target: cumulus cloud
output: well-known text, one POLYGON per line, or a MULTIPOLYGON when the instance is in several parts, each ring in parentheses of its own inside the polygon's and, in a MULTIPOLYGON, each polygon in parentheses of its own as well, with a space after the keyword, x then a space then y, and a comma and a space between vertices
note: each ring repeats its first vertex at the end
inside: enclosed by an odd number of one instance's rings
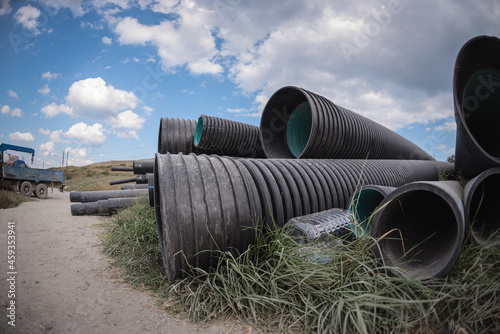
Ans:
POLYGON ((87 157, 87 148, 76 148, 68 147, 64 150, 65 154, 69 152, 68 160, 69 158, 68 164, 74 166, 79 166, 86 165, 90 164, 94 162, 93 160, 87 157))
POLYGON ((453 131, 457 129, 457 126, 455 121, 448 121, 450 122, 446 122, 441 125, 435 127, 434 129, 440 131, 453 131))
POLYGON ((99 146, 105 142, 106 136, 102 129, 102 124, 95 123, 91 126, 83 122, 80 122, 73 125, 65 134, 66 137, 75 139, 79 141, 83 145, 95 146, 99 146))
POLYGON ((4 105, 0 110, 2 114, 6 114, 10 115, 14 117, 22 117, 23 114, 21 109, 17 108, 11 109, 8 105, 4 105))
POLYGON ((59 73, 52 73, 49 71, 47 72, 46 72, 42 74, 42 78, 47 79, 49 81, 57 78, 61 76, 61 74, 59 73))
POLYGON ((86 11, 81 7, 82 0, 66 0, 62 1, 46 0, 37 0, 47 6, 56 9, 54 10, 59 10, 62 8, 69 8, 75 17, 82 16, 86 11))
POLYGON ((54 151, 54 143, 50 141, 49 142, 40 144, 39 146, 39 150, 42 151, 42 155, 45 156, 54 156, 56 155, 54 151))
POLYGON ((24 133, 19 132, 9 133, 9 139, 13 140, 14 141, 29 143, 34 141, 34 138, 32 134, 28 132, 24 133))
POLYGON ((38 89, 38 92, 44 95, 48 95, 46 94, 50 93, 50 87, 49 89, 48 84, 47 84, 42 87, 43 88, 38 89))
POLYGON ((72 108, 67 106, 63 104, 59 105, 57 103, 53 102, 52 103, 41 108, 41 113, 45 115, 46 118, 51 118, 59 114, 66 114, 72 116, 76 116, 72 108))
POLYGON ((50 135, 51 131, 47 129, 40 128, 39 131, 39 133, 46 135, 50 135))
POLYGON ((8 90, 9 97, 10 95, 11 97, 16 99, 19 100, 19 97, 17 93, 11 90, 8 90))
POLYGON ((142 129, 145 120, 130 110, 125 111, 120 113, 115 117, 111 118, 110 122, 114 133, 119 137, 125 138, 128 137, 139 139, 136 131, 142 129))
POLYGON ((101 38, 102 42, 103 43, 107 45, 111 45, 112 43, 112 38, 105 36, 101 38))
POLYGON ((39 21, 37 21, 41 14, 40 10, 30 5, 21 7, 14 16, 15 21, 20 24, 29 31, 33 32, 35 36, 41 33, 40 32, 37 27, 39 21))

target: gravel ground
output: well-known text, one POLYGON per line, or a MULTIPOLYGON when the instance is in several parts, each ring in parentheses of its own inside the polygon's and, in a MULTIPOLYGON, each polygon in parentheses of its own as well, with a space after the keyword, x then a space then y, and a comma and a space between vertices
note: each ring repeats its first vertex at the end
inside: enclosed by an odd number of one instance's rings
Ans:
POLYGON ((148 292, 137 289, 113 277, 109 264, 109 258, 101 253, 98 247, 99 218, 88 216, 71 216, 69 194, 49 191, 49 198, 44 200, 35 199, 16 208, 0 210, 0 306, 2 313, 0 320, 0 333, 108 333, 256 333, 255 328, 231 321, 226 322, 222 321, 199 325, 192 323, 178 315, 169 314, 157 303, 157 299, 148 292), (11 251, 15 251, 15 262, 8 263, 9 241, 11 251))

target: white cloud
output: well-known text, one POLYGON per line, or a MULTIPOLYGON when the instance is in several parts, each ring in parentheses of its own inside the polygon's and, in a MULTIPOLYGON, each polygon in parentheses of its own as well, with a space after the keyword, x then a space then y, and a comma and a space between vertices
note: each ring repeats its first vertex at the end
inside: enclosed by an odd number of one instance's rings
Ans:
POLYGON ((14 17, 15 20, 29 31, 32 31, 35 36, 41 33, 40 32, 37 27, 38 23, 38 18, 40 17, 41 13, 39 9, 31 6, 32 5, 28 5, 20 8, 16 13, 14 17))
POLYGON ((90 164, 94 162, 92 159, 87 158, 87 148, 76 148, 68 147, 64 150, 65 153, 69 152, 68 160, 69 158, 68 164, 74 166, 79 166, 86 165, 90 164))
POLYGON ((9 139, 16 141, 22 142, 26 142, 26 143, 35 141, 34 140, 34 138, 32 134, 28 132, 24 133, 18 132, 14 132, 16 133, 10 133, 9 135, 9 139))
POLYGON ((54 102, 52 102, 52 103, 41 108, 41 113, 45 115, 46 118, 52 118, 57 115, 63 113, 61 114, 66 114, 72 116, 76 116, 74 113, 72 108, 65 105, 64 104, 58 105, 54 102))
POLYGON ((69 143, 69 140, 63 138, 64 135, 65 137, 65 132, 62 130, 55 130, 50 133, 50 138, 49 136, 50 141, 54 142, 63 143, 69 143))
POLYGON ((49 89, 48 84, 45 84, 44 87, 43 87, 39 89, 38 88, 38 92, 44 95, 48 95, 46 94, 50 93, 50 87, 49 89))
POLYGON ((51 131, 47 129, 40 128, 39 131, 39 133, 46 135, 50 135, 51 131))
POLYGON ((442 131, 453 131, 457 129, 457 126, 455 121, 448 121, 450 122, 445 122, 444 124, 434 127, 435 130, 442 131))
POLYGON ((12 8, 10 4, 10 0, 3 0, 1 1, 0 12, 0 16, 10 13, 12 10, 12 8))
POLYGON ((107 45, 111 45, 112 43, 112 38, 105 36, 103 37, 102 38, 102 43, 106 44, 107 45))
POLYGON ((2 105, 1 112, 3 114, 8 114, 14 117, 22 117, 23 113, 22 113, 21 109, 17 108, 11 109, 10 108, 8 105, 4 105, 3 107, 2 105))
POLYGON ((43 156, 54 156, 56 155, 54 151, 54 143, 50 141, 49 142, 40 144, 39 146, 39 150, 41 150, 43 156))
POLYGON ((17 93, 11 90, 8 90, 8 93, 11 97, 16 99, 19 100, 19 97, 17 93))
POLYGON ((55 10, 59 10, 62 8, 69 8, 75 17, 82 16, 86 11, 81 7, 82 0, 67 0, 59 1, 61 0, 56 1, 52 0, 37 0, 40 2, 49 7, 51 7, 55 9, 55 10))
POLYGON ((119 137, 125 138, 129 137, 139 139, 136 131, 142 129, 145 120, 134 113, 130 110, 125 110, 127 111, 122 112, 116 117, 111 118, 110 122, 114 133, 119 137))
POLYGON ((42 74, 42 78, 47 79, 49 81, 57 78, 61 76, 61 74, 59 73, 52 73, 49 71, 47 72, 46 72, 42 74))
POLYGON ((143 106, 142 109, 143 109, 146 116, 150 116, 154 110, 154 108, 147 106, 143 106))
POLYGON ((69 138, 73 138, 79 141, 82 145, 99 146, 104 143, 106 139, 106 135, 102 132, 102 124, 96 123, 90 126, 82 122, 80 122, 73 125, 64 135, 69 138))

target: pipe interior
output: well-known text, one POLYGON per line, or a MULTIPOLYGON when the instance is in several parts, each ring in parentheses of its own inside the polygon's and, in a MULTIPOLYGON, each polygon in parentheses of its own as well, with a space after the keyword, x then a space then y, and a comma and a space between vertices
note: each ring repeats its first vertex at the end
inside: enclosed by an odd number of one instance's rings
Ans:
POLYGON ((203 127, 203 117, 199 117, 195 131, 194 140, 194 146, 197 147, 201 139, 203 127))
POLYGON ((291 152, 287 142, 287 125, 293 111, 300 105, 308 100, 304 93, 299 89, 295 87, 284 87, 273 94, 265 106, 261 119, 260 132, 262 147, 267 158, 295 158, 295 155, 291 152))
POLYGON ((309 102, 305 101, 298 105, 292 112, 286 127, 286 137, 289 148, 293 155, 298 158, 304 150, 309 140, 310 134, 311 134, 312 118, 311 110, 309 102))
POLYGON ((500 192, 497 190, 500 189, 500 174, 493 174, 483 179, 474 192, 470 203, 468 220, 471 224, 471 231, 473 236, 478 242, 483 243, 499 236, 500 226, 500 221, 498 218, 498 205, 500 202, 500 192))
POLYGON ((494 70, 484 69, 476 72, 468 79, 464 87, 462 99, 462 108, 467 126, 473 136, 478 143, 487 153, 500 160, 500 145, 497 144, 500 140, 500 135, 498 131, 498 124, 500 124, 500 73, 494 70))
POLYGON ((436 270, 445 265, 453 255, 457 245, 459 233, 457 219, 452 209, 445 199, 432 192, 423 190, 416 190, 401 194, 386 205, 377 223, 377 229, 381 235, 392 230, 380 242, 381 252, 388 265, 397 265, 407 271, 409 275, 414 277, 427 276, 425 272, 436 270))
POLYGON ((376 209, 382 201, 385 196, 378 191, 374 189, 362 189, 354 194, 353 200, 349 204, 348 210, 353 212, 355 220, 355 222, 350 221, 349 226, 351 230, 357 237, 366 236, 370 235, 369 219, 372 214, 376 209))

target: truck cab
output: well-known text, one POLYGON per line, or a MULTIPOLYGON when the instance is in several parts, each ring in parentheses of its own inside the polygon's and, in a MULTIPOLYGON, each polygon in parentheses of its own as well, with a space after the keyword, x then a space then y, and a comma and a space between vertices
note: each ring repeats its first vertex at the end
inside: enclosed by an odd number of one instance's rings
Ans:
POLYGON ((7 164, 7 165, 17 167, 28 167, 24 160, 18 159, 14 159, 16 160, 10 161, 7 164))

